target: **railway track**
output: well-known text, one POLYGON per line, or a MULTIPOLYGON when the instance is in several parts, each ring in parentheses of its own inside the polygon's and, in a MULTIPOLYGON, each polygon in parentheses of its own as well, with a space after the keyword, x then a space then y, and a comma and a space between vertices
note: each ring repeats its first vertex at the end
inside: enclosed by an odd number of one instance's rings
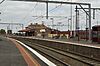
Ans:
MULTIPOLYGON (((51 51, 49 50, 46 51, 46 49, 41 48, 39 46, 34 46, 35 48, 40 48, 39 50, 37 49, 36 50, 41 54, 46 57, 58 66, 71 66, 66 62, 65 62, 58 58, 54 56, 54 55, 53 51, 51 55, 51 51), (45 50, 45 52, 43 52, 44 50, 45 50)), ((32 46, 31 46, 32 48, 34 47, 32 46)), ((57 55, 56 53, 55 55, 57 55)))
POLYGON ((20 41, 21 41, 32 48, 36 50, 43 55, 52 61, 56 64, 58 65, 56 66, 96 66, 96 64, 94 64, 94 61, 85 62, 88 60, 85 58, 77 56, 72 56, 74 55, 70 53, 66 53, 59 50, 48 47, 38 44, 34 43, 31 41, 28 40, 30 39, 20 39, 20 41), (79 58, 84 59, 81 61, 80 59, 76 59, 79 58), (74 62, 73 63, 73 61, 74 61, 74 62))
MULTIPOLYGON (((34 46, 31 42, 23 41, 22 40, 23 44, 25 42, 26 45, 34 49, 44 56, 50 60, 58 66, 70 66, 68 63, 63 61, 55 56, 54 57, 54 53, 56 56, 57 55, 59 54, 56 54, 55 53, 56 52, 52 52, 52 50, 48 49, 46 50, 47 47, 44 48, 43 46, 39 45, 38 45, 34 43, 34 46), (52 54, 51 55, 51 53, 52 53, 52 54)), ((61 55, 61 57, 62 57, 62 56, 61 55)))

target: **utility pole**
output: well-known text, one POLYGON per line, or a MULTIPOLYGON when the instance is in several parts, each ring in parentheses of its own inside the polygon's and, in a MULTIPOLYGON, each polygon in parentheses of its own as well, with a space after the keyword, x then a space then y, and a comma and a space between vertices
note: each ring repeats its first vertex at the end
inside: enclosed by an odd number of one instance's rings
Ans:
POLYGON ((88 39, 88 15, 86 13, 86 42, 88 39))
MULTIPOLYGON (((91 12, 93 9, 93 19, 95 19, 95 10, 100 10, 100 8, 91 8, 91 3, 90 5, 89 3, 88 8, 84 8, 84 10, 88 10, 87 14, 86 12, 88 19, 89 17, 89 21, 88 25, 89 23, 88 27, 89 25, 88 31, 89 29, 89 40, 91 43, 91 12)), ((76 8, 79 9, 83 9, 81 8, 76 8)))
POLYGON ((92 37, 91 33, 92 35, 91 30, 91 8, 92 10, 91 5, 90 3, 88 6, 88 8, 84 8, 80 5, 78 5, 82 8, 76 8, 76 10, 80 9, 84 10, 84 12, 88 15, 89 19, 89 38, 88 36, 90 44, 91 42, 91 35, 92 37), (86 10, 84 9, 88 9, 88 13, 86 10))
POLYGON ((75 9, 76 15, 76 27, 75 32, 77 38, 78 36, 78 42, 79 40, 79 10, 77 10, 77 4, 76 7, 76 11, 75 9))
POLYGON ((88 5, 89 9, 89 42, 91 42, 92 33, 91 32, 91 4, 88 5))
POLYGON ((75 9, 76 14, 76 18, 75 29, 76 33, 75 31, 77 37, 78 24, 78 17, 77 13, 78 15, 77 4, 76 6, 76 11, 75 9))
MULTIPOLYGON (((52 30, 51 33, 53 30, 53 18, 50 18, 52 22, 52 30)), ((52 33, 52 37, 53 39, 53 35, 52 33)))
POLYGON ((74 19, 75 21, 75 16, 73 16, 73 37, 75 37, 75 22, 74 19))
MULTIPOLYGON (((71 7, 70 13, 71 17, 70 24, 70 36, 72 36, 72 3, 71 6, 70 9, 71 7)), ((72 2, 72 0, 70 1, 72 2)))
POLYGON ((69 38, 71 37, 70 33, 71 35, 70 31, 71 33, 70 28, 70 23, 69 25, 71 18, 69 18, 68 21, 68 30, 69 38))
POLYGON ((54 19, 52 18, 50 18, 52 22, 52 30, 54 27, 54 19))
MULTIPOLYGON (((49 3, 62 4, 66 4, 79 5, 86 13, 87 14, 88 14, 89 18, 89 41, 91 41, 91 4, 89 3, 81 3, 73 2, 69 2, 57 1, 49 1, 43 0, 45 1, 41 0, 32 0, 34 1, 30 0, 11 0, 14 1, 28 1, 35 2, 39 2, 43 3, 41 2, 46 3, 48 2, 49 3), (90 13, 87 13, 83 7, 80 5, 84 5, 88 6, 89 12, 90 13)), ((48 15, 48 14, 47 13, 47 15, 48 15)))
POLYGON ((46 3, 46 19, 48 19, 48 0, 46 3))

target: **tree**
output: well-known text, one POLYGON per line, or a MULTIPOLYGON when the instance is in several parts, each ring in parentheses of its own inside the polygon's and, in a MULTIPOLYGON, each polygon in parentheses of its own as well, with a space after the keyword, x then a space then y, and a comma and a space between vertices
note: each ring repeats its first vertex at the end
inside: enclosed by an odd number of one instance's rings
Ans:
POLYGON ((1 29, 0 32, 0 34, 6 34, 6 31, 3 29, 1 29))

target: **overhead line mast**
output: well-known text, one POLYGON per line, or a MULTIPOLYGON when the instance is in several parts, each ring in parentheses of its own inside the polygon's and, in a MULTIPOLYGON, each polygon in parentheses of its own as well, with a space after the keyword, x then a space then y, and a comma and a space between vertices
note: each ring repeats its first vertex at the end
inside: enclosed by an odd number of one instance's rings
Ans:
POLYGON ((90 3, 79 3, 73 2, 69 2, 57 1, 49 1, 37 0, 9 0, 12 1, 26 1, 35 2, 39 2, 48 3, 46 2, 50 3, 63 4, 68 4, 79 5, 77 4, 86 5, 90 5, 90 3))
MULTIPOLYGON (((62 4, 66 4, 79 5, 84 11, 84 7, 83 9, 81 5, 87 5, 88 6, 89 14, 88 12, 89 20, 89 40, 91 43, 91 4, 89 3, 80 3, 72 2, 68 2, 56 1, 49 1, 37 0, 9 0, 12 1, 26 1, 35 2, 39 2, 43 3, 41 2, 46 3, 51 3, 62 4)), ((46 18, 48 18, 48 12, 47 13, 46 17, 47 16, 46 18)), ((48 8, 47 10, 48 11, 48 8)))

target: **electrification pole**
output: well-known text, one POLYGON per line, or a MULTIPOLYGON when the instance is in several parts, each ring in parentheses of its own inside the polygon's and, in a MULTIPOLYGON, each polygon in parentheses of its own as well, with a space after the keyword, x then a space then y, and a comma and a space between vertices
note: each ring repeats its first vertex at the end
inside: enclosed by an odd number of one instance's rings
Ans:
POLYGON ((46 19, 48 19, 48 0, 46 3, 46 19))
MULTIPOLYGON (((70 36, 72 36, 72 4, 71 5, 71 10, 70 11, 71 19, 70 22, 71 20, 70 25, 70 36)), ((72 2, 72 0, 70 1, 72 2)))
MULTIPOLYGON (((28 1, 35 2, 39 2, 48 3, 46 2, 50 3, 61 4, 66 4, 79 5, 86 13, 86 15, 87 13, 89 17, 89 41, 91 41, 91 4, 89 3, 81 3, 73 2, 69 2, 57 1, 53 1, 41 0, 11 0, 14 1, 28 1), (87 5, 89 10, 89 13, 86 12, 85 9, 80 5, 87 5)), ((47 13, 47 15, 48 15, 48 14, 47 13)))

